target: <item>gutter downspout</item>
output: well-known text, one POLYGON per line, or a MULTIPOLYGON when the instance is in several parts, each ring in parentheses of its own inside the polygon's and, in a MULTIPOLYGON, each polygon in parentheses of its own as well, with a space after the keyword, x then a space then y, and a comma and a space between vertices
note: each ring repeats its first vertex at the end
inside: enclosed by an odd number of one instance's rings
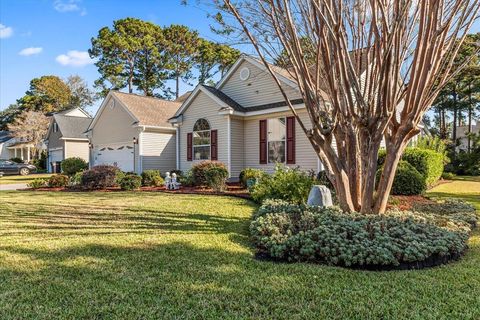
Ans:
POLYGON ((176 126, 176 133, 175 137, 176 141, 176 170, 180 170, 180 127, 178 126, 176 126))

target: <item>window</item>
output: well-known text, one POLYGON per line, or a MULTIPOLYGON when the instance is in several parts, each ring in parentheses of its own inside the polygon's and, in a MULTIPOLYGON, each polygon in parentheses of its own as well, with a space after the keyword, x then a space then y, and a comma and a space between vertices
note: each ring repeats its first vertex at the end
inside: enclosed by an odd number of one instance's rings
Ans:
POLYGON ((193 128, 193 160, 206 160, 210 159, 210 152, 211 144, 210 146, 211 138, 210 125, 206 119, 200 119, 196 121, 196 122, 193 128))
POLYGON ((267 120, 267 128, 268 132, 267 136, 268 146, 268 163, 284 163, 286 156, 286 118, 273 118, 267 120))
POLYGON ((58 126, 56 122, 54 122, 53 127, 53 132, 56 132, 54 133, 58 132, 58 126))

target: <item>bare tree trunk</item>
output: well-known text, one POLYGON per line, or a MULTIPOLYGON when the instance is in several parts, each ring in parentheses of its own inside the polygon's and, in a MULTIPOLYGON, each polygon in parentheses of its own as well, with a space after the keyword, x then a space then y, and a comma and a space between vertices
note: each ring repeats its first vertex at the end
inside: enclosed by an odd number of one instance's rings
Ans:
POLYGON ((452 139, 455 145, 456 142, 457 134, 457 119, 458 111, 457 100, 457 96, 456 92, 453 92, 453 120, 452 135, 452 139))

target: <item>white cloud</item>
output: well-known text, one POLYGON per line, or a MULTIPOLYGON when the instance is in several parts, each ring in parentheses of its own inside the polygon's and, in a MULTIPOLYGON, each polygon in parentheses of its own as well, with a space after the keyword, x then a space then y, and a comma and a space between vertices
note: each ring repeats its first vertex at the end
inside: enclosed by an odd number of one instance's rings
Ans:
POLYGON ((96 61, 90 58, 90 57, 88 53, 89 52, 83 51, 72 50, 67 52, 67 54, 62 54, 56 57, 56 61, 62 65, 65 66, 82 67, 87 65, 92 64, 96 61))
POLYGON ((43 48, 39 47, 29 47, 24 49, 19 52, 19 55, 25 56, 29 56, 38 54, 42 52, 43 50, 43 48))
POLYGON ((85 8, 80 5, 81 1, 82 0, 55 0, 53 4, 55 10, 62 13, 69 12, 80 12, 80 15, 83 16, 87 14, 87 12, 85 8))
POLYGON ((7 38, 13 35, 13 29, 2 24, 0 24, 0 38, 7 38))

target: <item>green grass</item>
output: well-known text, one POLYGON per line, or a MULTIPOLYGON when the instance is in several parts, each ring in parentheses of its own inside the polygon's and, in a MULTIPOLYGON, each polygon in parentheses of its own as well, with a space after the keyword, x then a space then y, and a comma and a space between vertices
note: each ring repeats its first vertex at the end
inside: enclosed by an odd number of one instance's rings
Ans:
MULTIPOLYGON (((419 271, 377 272, 358 271, 311 264, 281 264, 254 260, 248 236, 249 218, 255 208, 250 202, 237 198, 151 193, 59 193, 5 191, 0 194, 0 319, 188 319, 192 318, 257 319, 480 319, 480 236, 478 232, 471 238, 469 252, 459 261, 445 266, 419 271)), ((431 192, 440 198, 444 194, 434 188, 431 192)))
POLYGON ((1 177, 0 178, 0 185, 5 184, 21 184, 25 183, 26 184, 38 178, 48 178, 53 174, 31 174, 26 176, 16 175, 8 175, 1 177))

